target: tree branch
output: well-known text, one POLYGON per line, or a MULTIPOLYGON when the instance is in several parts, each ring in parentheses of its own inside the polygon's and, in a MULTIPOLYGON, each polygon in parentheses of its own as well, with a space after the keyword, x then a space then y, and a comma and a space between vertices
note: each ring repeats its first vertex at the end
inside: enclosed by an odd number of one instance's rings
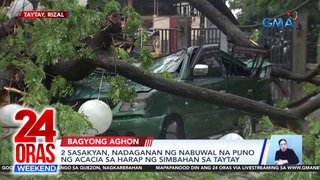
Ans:
POLYGON ((288 104, 287 108, 292 108, 302 104, 303 103, 313 97, 317 95, 319 93, 316 91, 314 91, 309 94, 299 99, 288 104))
POLYGON ((310 100, 300 106, 296 108, 295 107, 293 113, 301 117, 305 117, 309 114, 313 112, 318 109, 319 109, 320 105, 320 95, 317 95, 311 98, 310 99, 310 100))
POLYGON ((17 18, 13 18, 8 21, 9 22, 4 23, 0 22, 0 41, 3 37, 4 38, 10 35, 14 34, 16 26, 18 25, 23 27, 23 23, 21 19, 17 18))
POLYGON ((278 77, 273 77, 275 76, 271 75, 271 78, 274 83, 278 86, 283 94, 283 95, 288 96, 288 94, 285 90, 283 86, 282 86, 278 77))
POLYGON ((19 94, 23 96, 27 94, 26 92, 23 92, 15 88, 5 87, 4 88, 4 89, 10 92, 18 93, 19 94))
POLYGON ((281 78, 286 79, 292 80, 297 82, 298 83, 302 83, 300 82, 306 81, 312 83, 316 85, 320 85, 320 81, 314 77, 320 74, 320 64, 318 64, 316 68, 312 71, 308 73, 303 75, 301 74, 296 74, 291 72, 284 69, 282 69, 274 67, 272 68, 271 75, 281 78))

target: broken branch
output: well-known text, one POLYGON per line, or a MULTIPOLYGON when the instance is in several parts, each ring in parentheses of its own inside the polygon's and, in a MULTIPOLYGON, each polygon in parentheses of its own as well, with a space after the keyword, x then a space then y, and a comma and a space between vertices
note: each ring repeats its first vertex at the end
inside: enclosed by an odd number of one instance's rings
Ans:
POLYGON ((319 80, 315 78, 320 72, 320 64, 318 64, 316 68, 312 71, 308 73, 303 75, 299 74, 296 74, 286 70, 278 68, 272 68, 271 76, 272 75, 280 78, 292 80, 297 82, 298 83, 302 83, 300 82, 306 81, 316 85, 320 85, 320 81, 319 80))
POLYGON ((319 93, 316 91, 314 91, 309 94, 299 99, 288 104, 287 108, 292 108, 302 104, 306 101, 313 97, 317 95, 319 93))
POLYGON ((19 94, 23 96, 28 94, 25 92, 23 92, 15 88, 8 87, 4 87, 4 89, 10 92, 18 93, 19 94))

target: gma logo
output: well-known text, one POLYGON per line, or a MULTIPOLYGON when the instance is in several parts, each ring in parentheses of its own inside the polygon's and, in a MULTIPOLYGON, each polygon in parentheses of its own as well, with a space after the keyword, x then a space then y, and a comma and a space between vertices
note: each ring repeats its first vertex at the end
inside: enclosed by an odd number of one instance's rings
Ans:
POLYGON ((280 28, 285 28, 289 27, 294 28, 293 21, 291 18, 286 18, 288 19, 284 20, 281 18, 264 18, 262 22, 263 27, 268 28, 275 28, 273 27, 280 28))

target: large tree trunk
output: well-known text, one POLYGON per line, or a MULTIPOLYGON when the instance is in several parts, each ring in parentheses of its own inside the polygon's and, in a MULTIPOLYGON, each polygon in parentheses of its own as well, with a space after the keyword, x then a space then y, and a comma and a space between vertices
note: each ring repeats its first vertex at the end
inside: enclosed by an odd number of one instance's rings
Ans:
POLYGON ((194 7, 198 10, 205 16, 223 32, 226 36, 237 44, 239 45, 248 46, 256 46, 256 45, 252 43, 244 32, 242 31, 234 24, 224 15, 211 4, 212 3, 216 3, 218 4, 215 6, 219 6, 219 2, 217 1, 209 1, 211 2, 210 4, 207 0, 186 0, 190 5, 194 7))
POLYGON ((226 6, 225 1, 226 0, 206 0, 210 3, 218 10, 230 20, 233 24, 238 25, 239 25, 239 23, 237 19, 235 17, 230 9, 226 6))

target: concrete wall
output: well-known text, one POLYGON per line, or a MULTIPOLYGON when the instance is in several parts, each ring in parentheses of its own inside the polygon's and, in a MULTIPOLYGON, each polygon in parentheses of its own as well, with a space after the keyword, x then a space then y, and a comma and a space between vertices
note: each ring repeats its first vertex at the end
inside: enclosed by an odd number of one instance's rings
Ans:
POLYGON ((156 29, 166 29, 170 28, 170 17, 164 16, 154 16, 153 19, 153 28, 156 29))
MULTIPOLYGON (((154 16, 153 19, 153 28, 156 29, 166 29, 170 28, 170 17, 168 16, 154 16)), ((192 17, 191 20, 191 27, 194 28, 199 28, 200 26, 200 17, 196 16, 197 17, 192 17)))

